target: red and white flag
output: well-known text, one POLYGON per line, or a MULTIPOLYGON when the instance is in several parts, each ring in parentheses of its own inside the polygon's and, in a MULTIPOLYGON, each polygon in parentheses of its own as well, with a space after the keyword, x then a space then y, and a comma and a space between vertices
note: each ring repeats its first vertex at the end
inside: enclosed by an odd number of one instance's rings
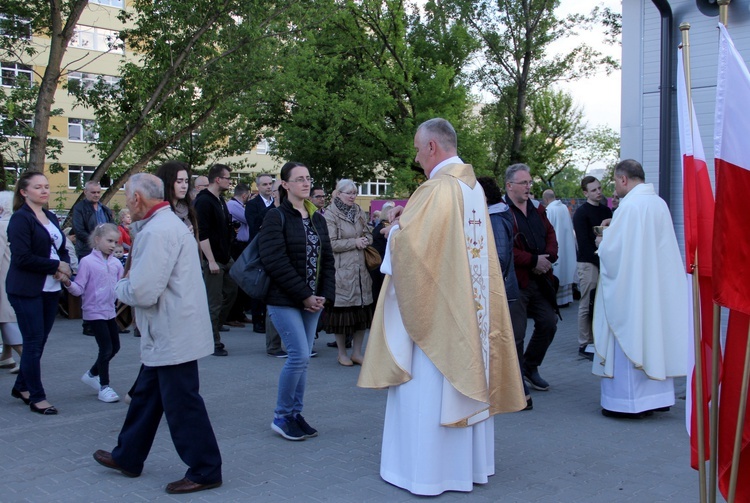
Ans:
MULTIPOLYGON (((681 154, 683 166, 683 203, 686 265, 688 274, 698 274, 699 292, 693 292, 691 280, 691 297, 699 294, 700 304, 702 369, 704 452, 707 460, 709 453, 709 408, 711 389, 710 383, 711 369, 713 302, 713 294, 711 282, 712 268, 712 244, 714 212, 714 198, 694 107, 689 102, 684 73, 684 54, 681 47, 678 51, 677 106, 681 154)), ((689 347, 689 375, 686 414, 686 421, 691 440, 691 466, 695 469, 699 468, 698 443, 698 432, 696 387, 694 343, 690 342, 689 347)), ((693 300, 689 304, 691 329, 693 322, 693 300)), ((692 330, 688 336, 692 339, 692 330)))
POLYGON ((725 27, 720 24, 719 55, 715 123, 715 139, 716 197, 713 252, 713 269, 714 301, 730 309, 720 399, 718 456, 719 488, 726 499, 728 494, 735 430, 739 427, 743 432, 737 479, 736 501, 750 501, 750 426, 750 420, 747 413, 742 424, 737 424, 745 350, 750 322, 750 237, 746 196, 750 190, 750 114, 747 107, 750 102, 750 74, 741 56, 735 47, 725 27))

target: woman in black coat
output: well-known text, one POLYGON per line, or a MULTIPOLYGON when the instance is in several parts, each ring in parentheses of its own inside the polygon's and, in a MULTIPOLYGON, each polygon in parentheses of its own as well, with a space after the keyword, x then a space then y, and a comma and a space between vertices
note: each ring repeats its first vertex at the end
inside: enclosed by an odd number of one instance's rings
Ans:
POLYGON ((72 273, 65 244, 65 237, 61 230, 56 216, 43 207, 49 202, 50 187, 46 176, 39 172, 24 172, 17 181, 14 198, 14 213, 9 222, 8 235, 11 252, 11 258, 6 284, 8 298, 15 311, 23 340, 23 353, 21 357, 20 370, 11 392, 12 396, 18 398, 30 406, 30 410, 45 415, 56 415, 58 410, 47 401, 40 374, 40 360, 55 318, 61 288, 59 280, 71 277, 72 273))
POLYGON ((265 301, 269 315, 287 350, 288 357, 280 374, 276 408, 271 428, 287 440, 300 440, 316 436, 317 432, 301 416, 308 366, 318 321, 326 301, 333 302, 335 298, 335 276, 334 261, 325 219, 316 212, 317 208, 308 200, 312 181, 307 167, 299 163, 289 162, 281 168, 280 206, 266 213, 258 238, 261 261, 271 281, 265 301))

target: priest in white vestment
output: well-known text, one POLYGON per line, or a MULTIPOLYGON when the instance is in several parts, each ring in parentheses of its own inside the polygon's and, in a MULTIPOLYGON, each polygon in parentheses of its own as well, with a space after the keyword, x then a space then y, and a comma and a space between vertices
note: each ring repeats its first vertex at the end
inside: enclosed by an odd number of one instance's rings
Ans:
POLYGON ((656 193, 652 184, 646 184, 644 170, 636 160, 624 160, 615 167, 615 188, 622 201, 609 226, 604 230, 599 247, 600 271, 594 310, 593 328, 595 349, 593 373, 602 377, 601 386, 602 413, 609 417, 641 418, 655 411, 666 410, 675 403, 673 377, 686 375, 688 332, 688 296, 683 264, 668 207, 656 193))
POLYGON ((553 189, 546 189, 543 194, 543 199, 546 209, 546 215, 554 229, 558 244, 558 259, 553 265, 553 274, 559 279, 559 286, 556 298, 558 306, 563 307, 573 302, 573 286, 576 282, 577 272, 576 249, 576 242, 571 214, 567 206, 557 199, 553 189))
POLYGON ((494 471, 494 414, 522 410, 526 405, 501 272, 483 193, 471 167, 456 156, 456 132, 445 119, 433 119, 420 125, 415 136, 416 160, 430 179, 418 188, 392 226, 381 271, 386 274, 373 321, 358 386, 374 388, 389 388, 385 415, 380 474, 385 481, 419 495, 436 495, 446 491, 471 491, 475 483, 486 483, 494 471))

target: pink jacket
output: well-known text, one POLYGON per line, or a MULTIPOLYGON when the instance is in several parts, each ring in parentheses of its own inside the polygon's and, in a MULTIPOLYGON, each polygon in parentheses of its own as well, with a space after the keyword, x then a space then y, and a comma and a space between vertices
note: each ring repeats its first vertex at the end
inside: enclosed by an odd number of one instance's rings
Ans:
POLYGON ((107 320, 115 318, 116 314, 115 305, 116 298, 115 293, 115 285, 123 275, 123 267, 120 261, 111 254, 106 260, 99 250, 95 250, 80 260, 78 273, 67 289, 72 294, 83 298, 82 307, 84 320, 107 320))

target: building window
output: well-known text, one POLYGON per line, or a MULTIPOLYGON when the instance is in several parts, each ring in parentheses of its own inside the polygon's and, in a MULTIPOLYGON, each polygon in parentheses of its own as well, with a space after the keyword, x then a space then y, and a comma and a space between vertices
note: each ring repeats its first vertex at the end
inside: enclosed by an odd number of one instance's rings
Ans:
POLYGON ((102 52, 108 52, 124 54, 124 43, 118 38, 118 32, 101 28, 77 25, 74 34, 69 43, 69 47, 73 47, 102 52))
POLYGON ((377 179, 373 180, 370 180, 359 185, 359 195, 364 196, 386 196, 390 185, 391 184, 384 179, 377 179))
POLYGON ((32 67, 18 63, 1 62, 0 64, 1 70, 0 85, 7 87, 16 87, 19 83, 23 82, 30 85, 32 82, 32 67))
POLYGON ((33 132, 33 118, 29 116, 24 118, 8 118, 4 115, 0 115, 0 134, 8 137, 23 138, 27 138, 31 136, 33 132))
POLYGON ((90 3, 102 5, 109 6, 122 9, 123 7, 123 0, 90 0, 90 3))
MULTIPOLYGON (((70 165, 68 168, 68 176, 69 180, 68 188, 73 189, 84 188, 85 183, 89 181, 96 167, 94 166, 90 166, 70 165)), ((105 174, 100 181, 102 188, 107 188, 112 184, 109 175, 105 174)))
POLYGON ((98 133, 94 131, 95 124, 95 120, 68 118, 68 140, 73 141, 94 142, 98 141, 98 133))
POLYGON ((31 24, 29 20, 7 15, 0 14, 0 36, 11 37, 22 39, 31 39, 32 33, 31 24))
POLYGON ((111 86, 117 86, 121 78, 111 76, 92 73, 78 72, 70 72, 68 75, 68 89, 83 89, 84 91, 88 91, 94 87, 97 82, 101 81, 111 86))
POLYGON ((269 147, 268 142, 266 139, 262 139, 256 146, 256 154, 259 155, 267 155, 268 153, 269 147))
POLYGON ((5 165, 3 174, 5 175, 6 186, 14 186, 17 180, 20 175, 21 171, 20 167, 17 164, 5 165))

